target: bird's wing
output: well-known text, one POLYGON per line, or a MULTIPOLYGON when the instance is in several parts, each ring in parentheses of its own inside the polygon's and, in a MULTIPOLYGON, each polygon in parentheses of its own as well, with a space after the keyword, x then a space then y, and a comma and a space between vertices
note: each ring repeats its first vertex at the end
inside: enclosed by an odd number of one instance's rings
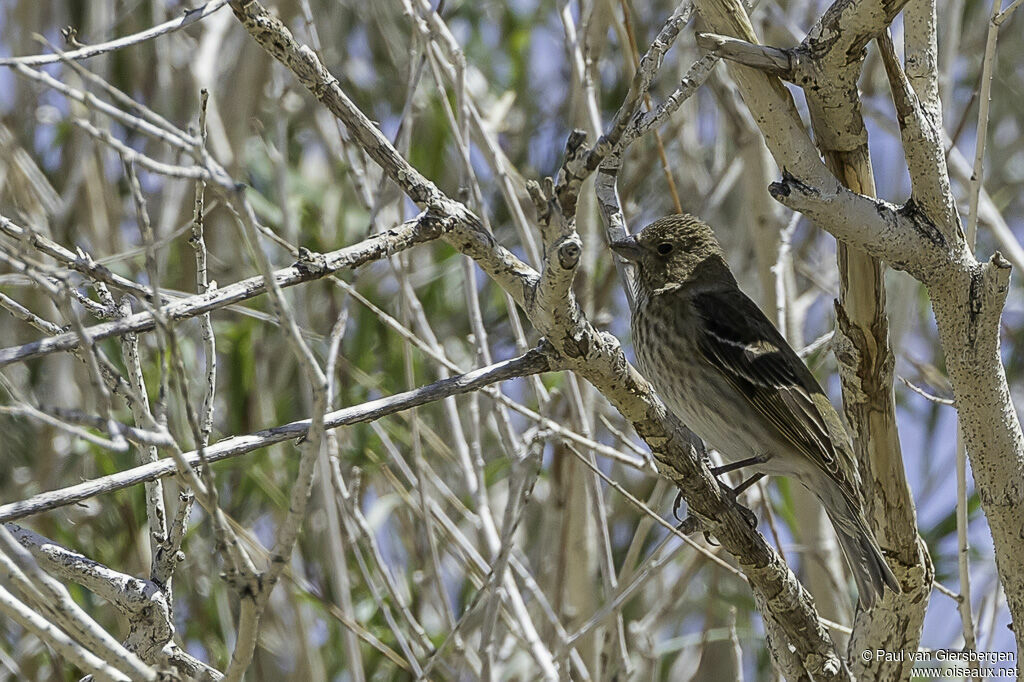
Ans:
POLYGON ((843 478, 835 444, 831 435, 830 422, 842 429, 834 409, 806 366, 754 302, 738 289, 704 290, 692 296, 693 306, 702 323, 699 327, 698 346, 705 359, 719 370, 756 411, 768 420, 793 447, 834 477, 843 478))

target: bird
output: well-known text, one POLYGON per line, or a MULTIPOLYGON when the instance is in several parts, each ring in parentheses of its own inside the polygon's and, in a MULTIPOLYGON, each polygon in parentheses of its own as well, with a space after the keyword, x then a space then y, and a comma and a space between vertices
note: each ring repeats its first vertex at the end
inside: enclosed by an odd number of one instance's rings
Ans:
POLYGON ((764 475, 782 475, 796 480, 811 492, 825 508, 856 584, 860 606, 869 610, 887 587, 897 594, 902 591, 865 517, 861 480, 850 442, 840 417, 811 372, 759 307, 740 289, 710 226, 688 213, 659 218, 637 234, 610 242, 611 250, 635 266, 633 281, 634 304, 631 322, 634 349, 640 371, 653 386, 663 403, 727 463, 714 473, 749 467, 755 480, 764 475))

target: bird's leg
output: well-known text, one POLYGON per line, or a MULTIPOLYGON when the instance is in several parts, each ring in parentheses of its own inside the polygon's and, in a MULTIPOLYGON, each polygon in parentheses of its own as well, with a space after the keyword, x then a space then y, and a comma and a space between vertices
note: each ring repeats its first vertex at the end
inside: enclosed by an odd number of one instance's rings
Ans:
MULTIPOLYGON (((757 527, 757 518, 753 511, 738 502, 738 497, 763 477, 766 474, 758 472, 752 475, 735 487, 730 486, 719 481, 723 488, 737 505, 751 529, 757 527)), ((755 456, 710 469, 715 476, 755 465, 762 464, 768 461, 768 456, 764 454, 755 456)))
MULTIPOLYGON (((751 528, 757 528, 757 518, 754 512, 738 502, 738 497, 763 477, 765 473, 755 473, 734 488, 725 483, 718 481, 723 490, 737 506, 751 528)), ((710 471, 716 478, 720 475, 751 466, 765 463, 768 459, 768 455, 762 454, 716 467, 711 467, 710 471)), ((682 500, 682 491, 678 492, 673 505, 673 516, 679 522, 677 529, 690 534, 699 528, 699 524, 693 516, 689 515, 683 519, 679 518, 678 513, 682 500)), ((706 531, 705 536, 709 543, 714 544, 706 531)))
POLYGON ((734 495, 739 496, 766 475, 763 473, 758 473, 751 476, 734 488, 733 489, 734 495))
MULTIPOLYGON (((736 498, 764 477, 764 473, 758 473, 749 477, 734 488, 722 482, 718 481, 724 491, 738 507, 745 520, 751 528, 757 528, 757 517, 753 511, 738 502, 736 498)), ((681 491, 676 497, 673 507, 673 515, 679 523, 676 529, 689 534, 699 529, 699 523, 691 514, 683 519, 679 519, 678 512, 682 499, 681 491)), ((712 545, 717 544, 710 539, 709 535, 705 530, 705 539, 712 545)))
MULTIPOLYGON (((759 455, 716 467, 709 468, 711 472, 716 478, 720 475, 751 466, 765 463, 769 458, 765 455, 759 455)), ((732 492, 734 499, 744 492, 751 486, 763 477, 765 474, 755 474, 743 482, 734 489, 730 488, 732 492)), ((682 499, 682 493, 678 492, 673 505, 673 516, 678 521, 682 521, 678 515, 678 511, 681 505, 682 499)), ((729 488, 726 484, 725 488, 729 488)))
POLYGON ((757 518, 755 514, 752 510, 738 502, 736 498, 766 475, 760 472, 749 477, 734 488, 727 486, 729 485, 721 484, 731 496, 750 527, 756 529, 757 525, 757 518))
POLYGON ((758 464, 762 464, 769 460, 767 456, 762 454, 734 462, 729 463, 716 467, 709 468, 715 477, 716 476, 758 464))

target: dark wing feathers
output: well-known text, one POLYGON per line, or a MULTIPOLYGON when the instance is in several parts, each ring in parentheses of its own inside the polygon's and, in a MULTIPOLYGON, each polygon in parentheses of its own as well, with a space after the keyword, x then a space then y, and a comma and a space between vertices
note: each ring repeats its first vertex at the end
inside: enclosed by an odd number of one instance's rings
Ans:
POLYGON ((825 471, 836 474, 839 468, 835 448, 823 408, 816 401, 827 400, 809 370, 751 299, 737 289, 704 291, 694 294, 692 300, 696 312, 703 320, 698 337, 698 345, 706 360, 719 369, 756 410, 770 421, 787 441, 825 471))

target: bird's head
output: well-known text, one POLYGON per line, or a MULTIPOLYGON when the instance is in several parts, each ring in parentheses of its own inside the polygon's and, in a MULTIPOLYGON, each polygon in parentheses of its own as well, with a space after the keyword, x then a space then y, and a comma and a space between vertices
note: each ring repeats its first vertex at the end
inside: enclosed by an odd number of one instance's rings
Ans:
POLYGON ((696 217, 686 214, 678 214, 658 219, 636 234, 611 243, 611 247, 616 253, 636 266, 637 282, 641 289, 651 293, 689 283, 694 280, 709 277, 731 276, 725 263, 723 250, 709 226, 696 217))

